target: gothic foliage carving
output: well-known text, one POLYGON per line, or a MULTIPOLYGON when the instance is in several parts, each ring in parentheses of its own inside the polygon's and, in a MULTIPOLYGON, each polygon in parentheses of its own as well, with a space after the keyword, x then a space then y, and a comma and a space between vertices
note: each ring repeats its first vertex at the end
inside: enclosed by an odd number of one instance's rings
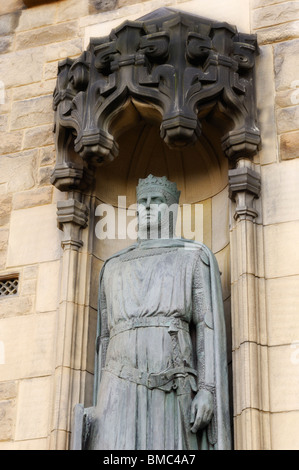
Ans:
POLYGON ((201 121, 215 106, 226 124, 222 137, 222 148, 229 159, 234 163, 240 156, 249 158, 256 153, 260 140, 259 131, 256 125, 253 75, 255 56, 257 52, 256 36, 238 33, 236 28, 226 23, 215 22, 174 10, 162 8, 136 21, 126 21, 104 38, 91 39, 88 50, 75 60, 67 59, 60 63, 56 87, 54 92, 55 128, 57 151, 57 162, 52 177, 52 183, 62 190, 81 188, 89 184, 92 168, 115 158, 118 153, 117 139, 113 132, 113 120, 129 100, 154 107, 160 118, 160 134, 168 146, 175 148, 191 145, 199 138, 201 131, 201 121))

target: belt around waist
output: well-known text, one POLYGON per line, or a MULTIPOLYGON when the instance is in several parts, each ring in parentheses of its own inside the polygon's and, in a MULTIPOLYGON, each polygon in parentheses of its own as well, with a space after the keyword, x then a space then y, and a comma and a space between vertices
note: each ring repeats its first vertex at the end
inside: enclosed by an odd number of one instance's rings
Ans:
POLYGON ((158 316, 154 317, 147 317, 133 318, 129 320, 121 321, 111 328, 110 333, 110 339, 115 336, 125 331, 138 328, 153 327, 166 327, 174 331, 179 329, 189 332, 189 323, 185 321, 178 318, 158 316))

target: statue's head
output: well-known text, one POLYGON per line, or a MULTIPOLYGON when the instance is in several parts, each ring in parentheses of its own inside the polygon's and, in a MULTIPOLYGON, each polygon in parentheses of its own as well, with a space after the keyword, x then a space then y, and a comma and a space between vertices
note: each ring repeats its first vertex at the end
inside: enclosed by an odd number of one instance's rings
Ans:
POLYGON ((165 177, 157 177, 150 175, 144 179, 140 179, 137 188, 138 223, 138 235, 139 239, 168 238, 172 238, 174 234, 176 223, 180 193, 177 189, 176 183, 170 181, 165 177))

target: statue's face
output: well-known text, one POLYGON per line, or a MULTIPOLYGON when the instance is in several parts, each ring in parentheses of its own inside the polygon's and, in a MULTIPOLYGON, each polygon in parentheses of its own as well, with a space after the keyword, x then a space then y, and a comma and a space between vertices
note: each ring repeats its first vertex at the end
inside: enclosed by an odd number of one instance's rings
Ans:
POLYGON ((138 206, 138 220, 139 230, 154 230, 159 227, 163 224, 163 217, 164 213, 166 214, 168 208, 166 199, 162 192, 157 191, 155 192, 151 192, 145 193, 139 198, 137 202, 138 206))

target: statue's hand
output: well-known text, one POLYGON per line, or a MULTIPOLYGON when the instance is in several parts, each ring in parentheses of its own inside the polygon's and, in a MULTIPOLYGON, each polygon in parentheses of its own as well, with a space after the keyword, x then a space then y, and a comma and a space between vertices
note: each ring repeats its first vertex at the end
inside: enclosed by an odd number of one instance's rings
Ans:
POLYGON ((214 409, 213 402, 213 396, 211 392, 207 390, 200 390, 193 399, 191 407, 191 417, 190 421, 192 425, 191 431, 194 433, 208 425, 212 417, 214 409))

